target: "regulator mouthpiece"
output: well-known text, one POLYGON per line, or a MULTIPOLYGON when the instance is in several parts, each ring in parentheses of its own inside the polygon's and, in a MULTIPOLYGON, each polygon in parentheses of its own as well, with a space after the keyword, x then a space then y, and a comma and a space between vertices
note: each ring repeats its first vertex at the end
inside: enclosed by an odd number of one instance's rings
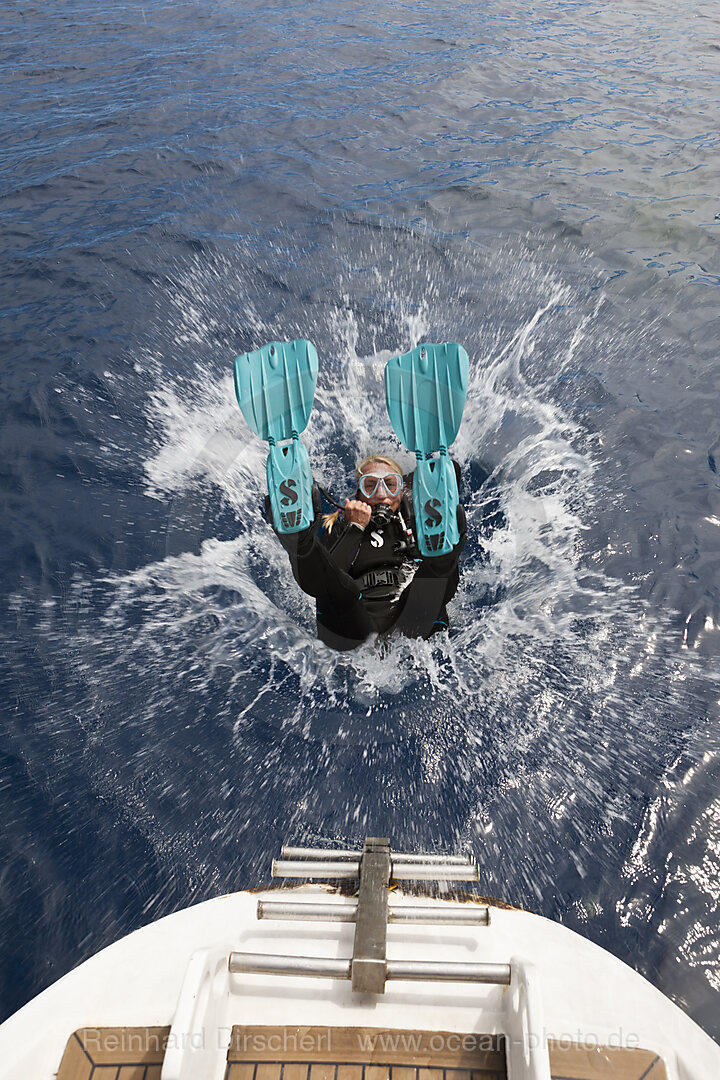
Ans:
POLYGON ((388 525, 392 519, 394 515, 393 511, 386 505, 381 504, 373 508, 373 512, 371 518, 371 523, 377 527, 383 527, 388 525))

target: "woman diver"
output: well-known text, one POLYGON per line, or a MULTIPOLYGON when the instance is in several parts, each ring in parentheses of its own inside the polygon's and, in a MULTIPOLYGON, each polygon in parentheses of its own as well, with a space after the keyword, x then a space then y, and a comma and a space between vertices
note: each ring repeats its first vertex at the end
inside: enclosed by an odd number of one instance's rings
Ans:
POLYGON ((459 500, 459 468, 447 454, 461 423, 468 382, 468 355, 458 343, 425 344, 386 362, 384 375, 387 407, 394 434, 417 459, 411 485, 396 460, 378 453, 367 458, 357 467, 358 491, 333 513, 322 515, 321 489, 313 481, 309 457, 299 437, 309 421, 318 374, 318 357, 314 346, 304 338, 289 342, 273 342, 236 358, 234 365, 235 391, 241 410, 253 432, 268 443, 266 507, 275 532, 288 553, 295 578, 302 590, 316 599, 318 635, 329 647, 344 651, 361 645, 372 633, 384 634, 394 629, 410 637, 426 638, 448 627, 446 606, 458 588, 458 560, 466 539, 466 517, 459 500))
MULTIPOLYGON (((463 507, 457 505, 458 542, 448 554, 422 555, 416 543, 416 525, 409 478, 394 459, 377 453, 363 460, 357 469, 358 489, 335 513, 321 514, 320 488, 313 484, 314 522, 303 531, 291 534, 275 531, 289 555, 293 574, 302 590, 316 599, 318 636, 325 644, 337 650, 355 649, 373 633, 383 634, 395 629, 407 636, 426 638, 449 627, 446 606, 458 588, 458 560, 466 539, 466 521, 463 507)), ((270 498, 265 501, 271 521, 270 498)), ((458 481, 460 468, 453 462, 458 481)))

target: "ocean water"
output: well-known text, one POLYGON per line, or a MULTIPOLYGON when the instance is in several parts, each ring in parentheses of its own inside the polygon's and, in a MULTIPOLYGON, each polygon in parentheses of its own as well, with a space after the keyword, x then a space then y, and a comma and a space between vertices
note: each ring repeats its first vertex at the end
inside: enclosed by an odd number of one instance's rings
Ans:
POLYGON ((616 953, 720 1039, 720 667, 719 175, 720 19, 716 5, 537 2, 273 2, 10 0, 0 14, 2 125, 0 160, 2 607, 0 782, 0 1011, 3 1017, 106 943, 185 904, 264 881, 281 841, 359 843, 366 834, 390 836, 396 849, 461 850, 479 859, 482 890, 556 919, 616 953), (232 358, 270 339, 314 340, 322 360, 318 396, 305 439, 317 478, 339 496, 351 491, 354 462, 374 447, 397 452, 381 392, 384 361, 421 341, 459 340, 471 355, 471 387, 455 454, 462 467, 470 533, 449 638, 420 644, 397 640, 337 656, 315 640, 311 602, 299 592, 262 512, 265 448, 248 432, 233 397, 232 358))

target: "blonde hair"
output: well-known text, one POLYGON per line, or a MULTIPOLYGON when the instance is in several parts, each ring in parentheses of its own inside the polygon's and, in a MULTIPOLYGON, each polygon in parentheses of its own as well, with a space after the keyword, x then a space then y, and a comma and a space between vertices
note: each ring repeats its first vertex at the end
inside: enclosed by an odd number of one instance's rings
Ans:
POLYGON ((366 470, 368 466, 374 463, 384 464, 390 467, 401 476, 403 476, 403 470, 396 460, 387 455, 380 454, 376 454, 365 458, 356 468, 356 476, 358 480, 366 470))
MULTIPOLYGON (((374 454, 363 459, 356 468, 356 477, 358 481, 371 464, 380 464, 388 466, 403 477, 403 470, 397 461, 388 455, 378 454, 374 454)), ((342 510, 339 509, 331 513, 324 515, 322 520, 324 529, 330 533, 342 514, 342 510)))

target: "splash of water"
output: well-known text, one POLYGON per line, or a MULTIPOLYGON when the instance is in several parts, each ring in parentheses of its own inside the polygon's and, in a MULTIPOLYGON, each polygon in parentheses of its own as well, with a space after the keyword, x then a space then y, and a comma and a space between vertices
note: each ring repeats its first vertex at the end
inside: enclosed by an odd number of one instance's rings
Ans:
MULTIPOLYGON (((173 500, 172 531, 204 537, 197 552, 177 555, 108 582, 116 595, 105 616, 109 635, 123 626, 123 610, 145 603, 150 582, 162 582, 160 597, 150 600, 133 644, 140 656, 146 644, 193 626, 205 627, 195 664, 209 688, 220 665, 234 670, 223 706, 239 739, 252 718, 295 727, 307 736, 333 740, 398 737, 397 723, 379 727, 376 718, 404 696, 422 695, 421 715, 430 731, 434 712, 450 694, 475 725, 484 717, 525 728, 552 714, 555 740, 569 738, 578 713, 605 694, 605 708, 621 712, 622 682, 628 669, 645 670, 648 661, 642 608, 629 586, 603 576, 583 542, 594 509, 597 454, 592 436, 552 399, 556 378, 573 365, 602 301, 589 307, 530 262, 522 269, 535 303, 511 333, 474 331, 464 339, 473 359, 465 419, 454 452, 470 481, 465 496, 470 531, 460 590, 452 608, 453 636, 428 642, 372 641, 350 654, 335 654, 314 640, 312 603, 295 586, 284 556, 262 513, 265 448, 246 429, 235 403, 229 371, 231 351, 219 376, 216 361, 200 360, 182 378, 170 382, 160 369, 148 399, 155 442, 144 462, 147 494, 173 500), (237 518, 237 537, 215 539, 205 519, 208 504, 221 500, 237 518), (472 478, 482 467, 490 472, 490 480, 474 487, 472 478)), ((403 296, 404 279, 386 290, 393 297, 372 338, 385 344, 370 355, 359 355, 360 340, 368 338, 368 315, 347 290, 325 305, 323 333, 333 344, 324 350, 316 403, 305 438, 317 479, 332 490, 348 490, 354 462, 372 450, 389 450, 409 468, 412 460, 393 436, 385 413, 382 374, 386 359, 429 335, 455 337, 448 323, 462 303, 438 319, 441 286, 417 265, 411 278, 426 285, 420 298, 403 296)), ((175 339, 207 354, 220 325, 202 298, 211 295, 204 273, 172 298, 175 339)), ((245 320, 254 345, 277 335, 277 325, 264 319, 246 297, 245 320)), ((320 315, 314 307, 304 329, 290 323, 288 333, 311 333, 320 315)), ((186 636, 174 651, 179 665, 188 662, 186 636)), ((467 304, 458 322, 468 330, 467 304)))

